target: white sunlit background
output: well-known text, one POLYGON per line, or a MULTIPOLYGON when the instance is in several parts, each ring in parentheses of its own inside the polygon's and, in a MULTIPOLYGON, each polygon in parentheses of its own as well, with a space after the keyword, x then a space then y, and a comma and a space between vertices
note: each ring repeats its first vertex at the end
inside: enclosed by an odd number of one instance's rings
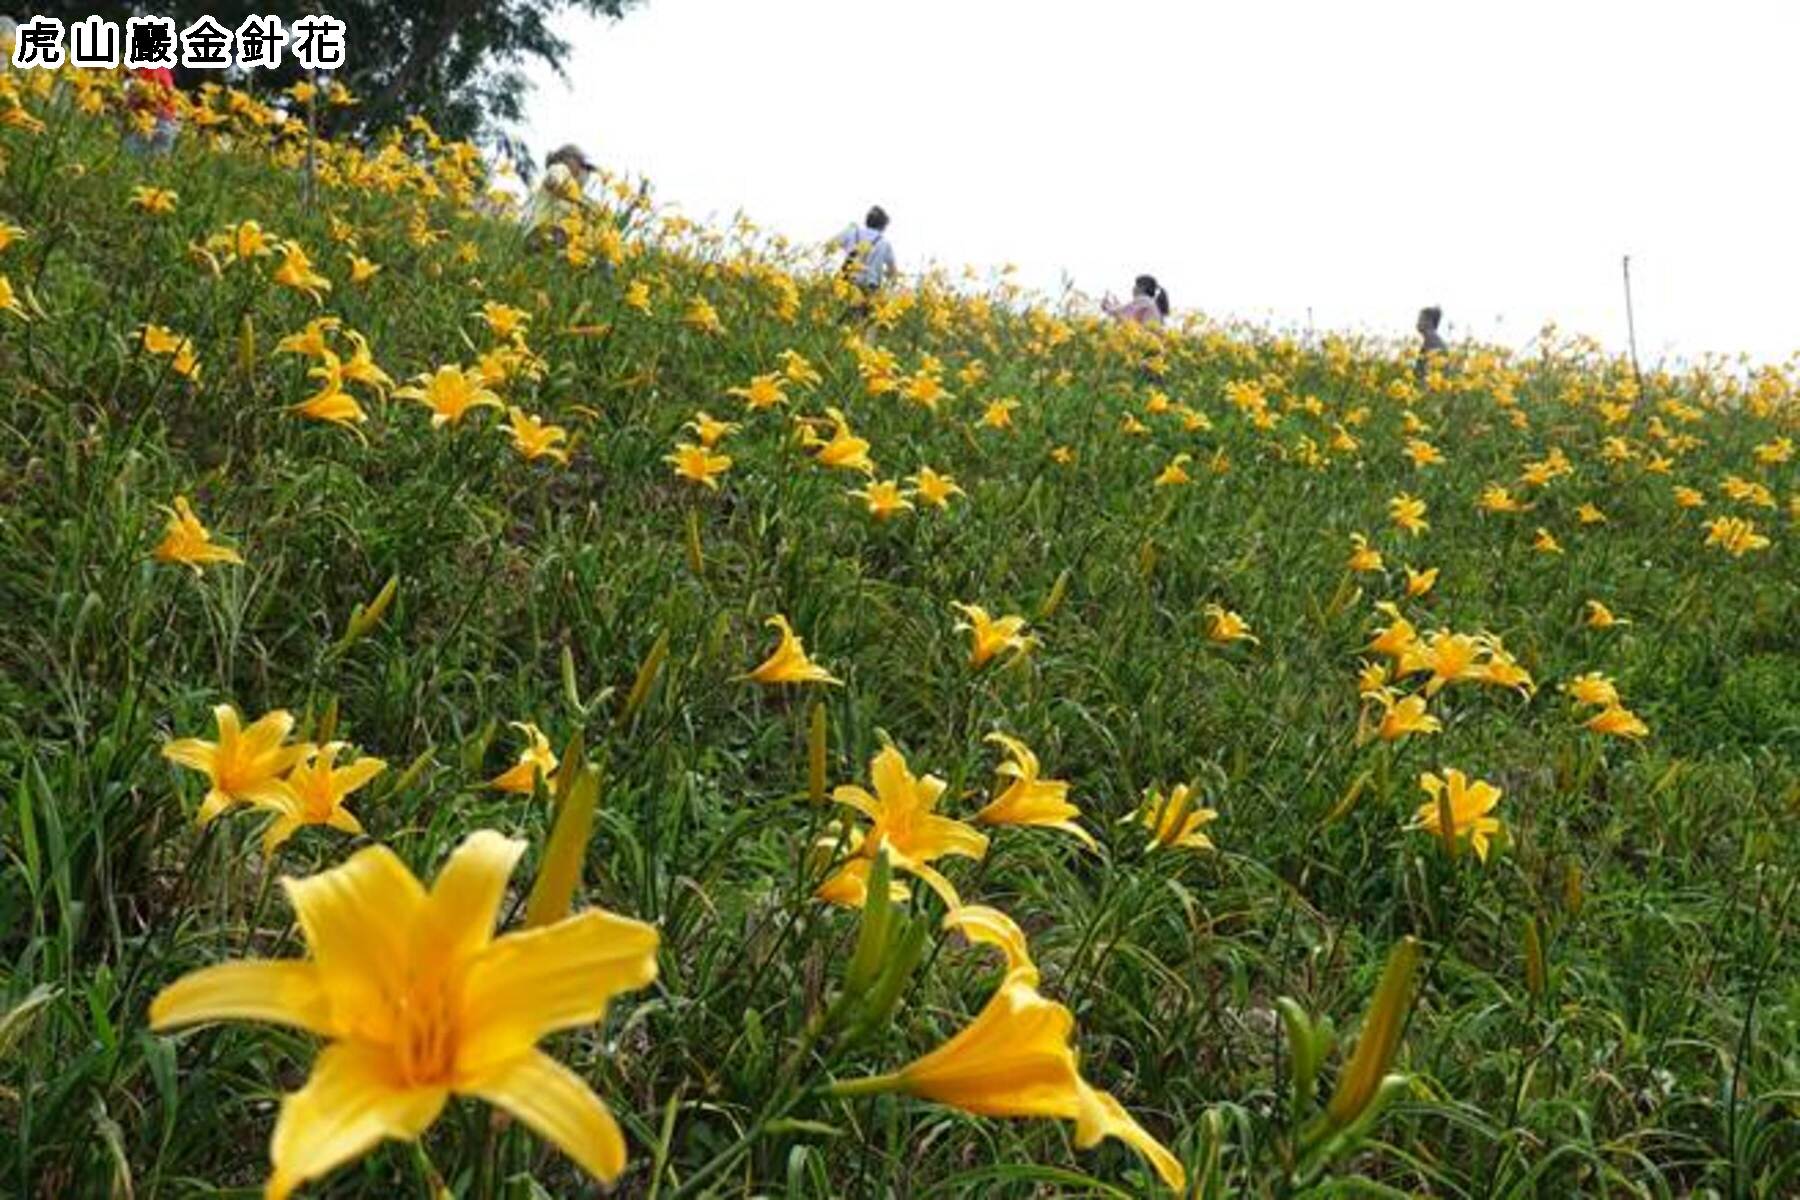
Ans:
POLYGON ((1085 293, 1127 292, 1137 272, 1156 273, 1180 307, 1281 325, 1407 334, 1418 306, 1441 303, 1453 334, 1526 345, 1545 321, 1626 348, 1621 256, 1631 254, 1640 352, 1645 360, 1717 352, 1779 361, 1800 347, 1786 293, 1800 273, 1792 157, 1782 149, 1796 94, 1790 58, 1800 30, 1800 6, 1779 3, 1688 6, 1639 4, 1213 3, 1167 0, 1112 5, 1036 0, 651 0, 620 23, 569 17, 570 82, 542 73, 525 135, 537 153, 572 139, 610 168, 649 174, 662 199, 697 217, 746 214, 795 238, 823 240, 878 201, 894 216, 890 235, 905 268, 1018 265, 1022 281, 1054 294, 1066 274, 1085 293))

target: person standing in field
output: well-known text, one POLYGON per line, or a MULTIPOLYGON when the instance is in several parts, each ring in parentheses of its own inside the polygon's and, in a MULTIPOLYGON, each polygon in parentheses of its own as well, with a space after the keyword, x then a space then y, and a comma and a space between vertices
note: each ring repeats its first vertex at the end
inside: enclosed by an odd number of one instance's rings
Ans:
POLYGON ((132 69, 127 85, 128 105, 133 127, 126 140, 127 147, 132 153, 163 155, 172 151, 179 128, 179 113, 172 70, 165 67, 141 67, 132 69), (145 112, 152 126, 148 133, 140 131, 145 112))
POLYGON ((1160 326, 1168 315, 1171 307, 1168 293, 1152 275, 1144 274, 1136 278, 1131 299, 1121 305, 1109 295, 1102 301, 1102 310, 1115 319, 1136 324, 1160 326))
POLYGON ((546 172, 531 196, 525 219, 528 228, 527 245, 536 248, 550 248, 560 251, 567 247, 569 234, 562 224, 563 219, 586 208, 584 193, 586 184, 595 167, 579 147, 571 143, 563 145, 546 157, 546 172))
POLYGON ((845 255, 840 274, 857 290, 858 296, 851 313, 859 318, 866 317, 871 310, 874 298, 886 283, 898 274, 895 255, 885 232, 889 224, 889 215, 877 204, 870 209, 861 223, 849 226, 830 243, 832 248, 845 255))
POLYGON ((1416 323, 1416 330, 1421 338, 1421 347, 1415 363, 1415 381, 1422 386, 1429 374, 1432 356, 1446 354, 1448 347, 1439 332, 1442 319, 1442 309, 1436 305, 1420 309, 1416 323))

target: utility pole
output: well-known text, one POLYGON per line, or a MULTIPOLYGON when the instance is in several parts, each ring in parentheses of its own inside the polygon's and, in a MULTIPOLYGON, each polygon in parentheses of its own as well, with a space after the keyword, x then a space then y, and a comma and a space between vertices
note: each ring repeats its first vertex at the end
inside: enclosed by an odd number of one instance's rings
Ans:
POLYGON ((1639 362, 1635 330, 1635 323, 1630 270, 1630 254, 1623 256, 1623 277, 1628 328, 1628 342, 1633 369, 1640 397, 1643 393, 1643 378, 1639 362))

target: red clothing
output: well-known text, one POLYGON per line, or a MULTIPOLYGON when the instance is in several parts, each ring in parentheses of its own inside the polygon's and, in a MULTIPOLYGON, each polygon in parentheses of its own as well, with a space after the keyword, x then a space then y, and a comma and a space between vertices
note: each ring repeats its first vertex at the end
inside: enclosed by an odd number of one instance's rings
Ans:
POLYGON ((178 112, 175 100, 175 87, 172 70, 162 67, 150 68, 135 68, 132 72, 132 91, 131 108, 153 107, 159 118, 172 119, 177 118, 178 112))

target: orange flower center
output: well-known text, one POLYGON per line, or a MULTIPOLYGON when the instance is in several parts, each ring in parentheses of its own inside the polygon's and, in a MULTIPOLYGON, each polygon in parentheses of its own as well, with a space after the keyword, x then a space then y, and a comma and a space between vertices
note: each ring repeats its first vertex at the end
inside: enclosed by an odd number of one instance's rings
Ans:
POLYGON ((457 1037, 451 991, 443 982, 427 980, 417 985, 399 1000, 395 1055, 401 1079, 411 1085, 448 1085, 453 1074, 457 1037))

